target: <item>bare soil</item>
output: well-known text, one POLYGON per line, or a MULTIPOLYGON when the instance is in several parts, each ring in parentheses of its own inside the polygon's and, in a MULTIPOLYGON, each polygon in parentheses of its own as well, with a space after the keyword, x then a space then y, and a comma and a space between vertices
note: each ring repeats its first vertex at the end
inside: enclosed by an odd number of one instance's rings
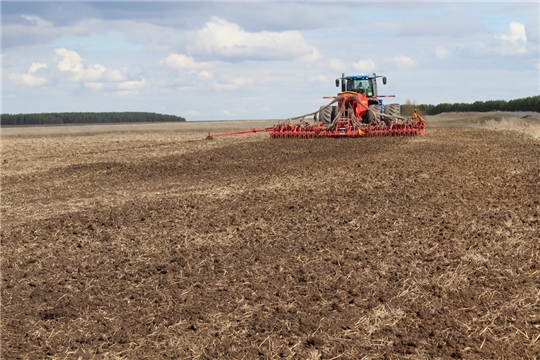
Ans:
POLYGON ((82 133, 8 134, 2 129, 1 256, 1 352, 4 359, 156 359, 361 359, 505 358, 539 359, 540 347, 540 140, 521 132, 458 127, 428 127, 426 137, 343 139, 269 139, 266 133, 204 140, 208 129, 96 130, 82 133))

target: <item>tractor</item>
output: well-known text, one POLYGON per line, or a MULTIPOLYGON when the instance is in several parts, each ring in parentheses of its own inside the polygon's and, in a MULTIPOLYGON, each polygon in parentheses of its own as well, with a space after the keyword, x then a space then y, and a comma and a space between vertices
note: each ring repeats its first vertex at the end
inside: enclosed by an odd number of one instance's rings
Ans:
MULTIPOLYGON (((409 119, 401 116, 400 105, 396 103, 383 105, 383 97, 396 97, 392 95, 378 95, 376 79, 382 76, 362 74, 346 76, 343 73, 341 78, 335 81, 336 87, 341 87, 341 91, 336 96, 324 97, 333 99, 329 104, 322 106, 318 110, 308 114, 280 121, 272 127, 263 129, 254 129, 216 134, 209 134, 209 138, 216 136, 253 133, 258 132, 268 132, 271 138, 319 138, 332 137, 336 138, 349 137, 409 136, 425 135, 425 120, 415 111, 409 119), (313 116, 312 120, 308 119, 313 116)), ((386 86, 387 78, 382 77, 382 82, 386 86)))

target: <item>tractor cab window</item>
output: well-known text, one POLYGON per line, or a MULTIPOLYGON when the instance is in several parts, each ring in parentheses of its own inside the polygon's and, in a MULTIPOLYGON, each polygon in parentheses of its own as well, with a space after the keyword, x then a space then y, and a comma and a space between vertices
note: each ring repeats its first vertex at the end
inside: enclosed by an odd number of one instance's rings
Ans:
POLYGON ((347 91, 352 91, 360 93, 362 93, 368 97, 373 95, 373 91, 371 86, 371 82, 367 79, 361 79, 363 80, 355 79, 349 79, 347 82, 347 91))

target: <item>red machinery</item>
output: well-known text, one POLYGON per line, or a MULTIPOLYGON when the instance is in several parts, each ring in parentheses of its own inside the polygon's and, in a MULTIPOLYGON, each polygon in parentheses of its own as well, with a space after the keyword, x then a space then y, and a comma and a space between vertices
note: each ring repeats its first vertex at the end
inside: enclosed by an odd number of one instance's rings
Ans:
MULTIPOLYGON (((389 136, 413 136, 425 134, 425 120, 415 111, 410 118, 401 117, 399 104, 391 104, 384 106, 381 98, 394 96, 390 95, 377 95, 376 74, 370 75, 360 74, 341 78, 342 91, 327 105, 312 113, 278 122, 273 127, 264 129, 255 129, 215 134, 209 134, 209 137, 260 132, 268 132, 271 138, 311 138, 334 137, 366 137, 389 136), (313 116, 313 121, 305 121, 308 116, 313 116), (300 122, 294 124, 295 119, 300 122)), ((336 79, 336 86, 340 85, 340 79, 336 79)), ((383 84, 386 84, 386 78, 383 76, 383 84)))

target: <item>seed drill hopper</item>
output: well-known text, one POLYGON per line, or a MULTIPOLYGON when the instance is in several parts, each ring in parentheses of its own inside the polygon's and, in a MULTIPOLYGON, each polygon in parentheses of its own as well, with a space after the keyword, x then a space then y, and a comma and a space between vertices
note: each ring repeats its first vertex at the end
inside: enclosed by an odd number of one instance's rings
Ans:
MULTIPOLYGON (((341 78, 336 80, 336 86, 342 89, 336 96, 324 97, 333 99, 328 105, 322 106, 316 111, 300 116, 280 121, 272 127, 263 129, 254 129, 216 134, 209 134, 209 137, 260 132, 268 132, 271 138, 312 138, 335 137, 367 137, 390 136, 413 136, 425 134, 425 121, 416 111, 409 117, 401 116, 400 104, 383 104, 383 98, 394 97, 394 95, 379 95, 377 91, 377 78, 381 77, 374 74, 363 74, 348 76, 343 74, 341 78)), ((386 77, 382 77, 382 84, 386 84, 386 77)))

